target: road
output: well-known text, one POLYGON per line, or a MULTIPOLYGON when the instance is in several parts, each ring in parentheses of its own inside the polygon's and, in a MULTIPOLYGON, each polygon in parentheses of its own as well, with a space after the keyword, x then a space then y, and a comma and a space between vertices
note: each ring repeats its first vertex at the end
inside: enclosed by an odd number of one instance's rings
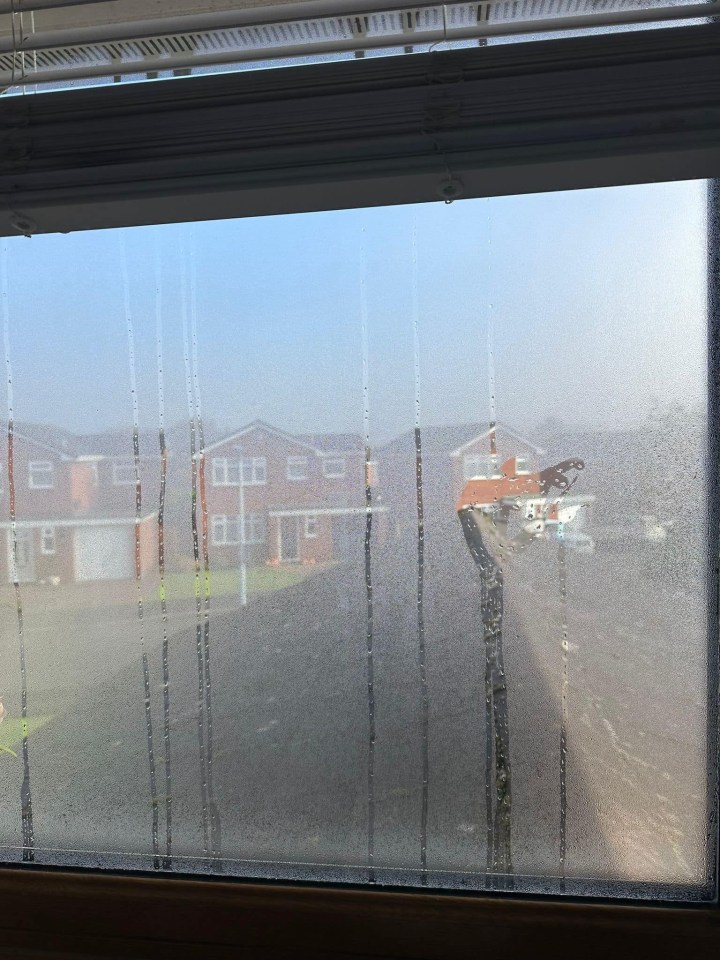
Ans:
MULTIPOLYGON (((361 544, 351 563, 315 574, 300 585, 255 598, 243 609, 230 596, 211 600, 213 778, 225 872, 250 875, 363 881, 368 875, 368 715, 364 559, 361 544)), ((569 708, 567 890, 640 893, 650 884, 667 896, 701 883, 705 874, 705 652, 702 584, 694 590, 663 577, 649 578, 625 555, 599 551, 593 556, 571 554, 568 560, 569 708)), ((38 861, 151 869, 151 806, 136 589, 133 583, 106 587, 23 588, 29 715, 46 721, 29 738, 35 840, 38 861)), ((428 526, 424 599, 429 707, 429 771, 428 865, 431 884, 482 889, 485 883, 484 668, 477 574, 460 538, 449 545, 428 526)), ((508 671, 513 791, 513 863, 518 889, 558 890, 561 617, 556 546, 538 543, 506 569, 504 638, 508 671)), ((374 597, 373 637, 375 682, 375 861, 378 879, 387 883, 417 882, 420 851, 421 752, 415 544, 393 542, 378 546, 372 558, 374 597)), ((194 601, 169 604, 170 732, 174 870, 218 870, 204 857, 197 717, 198 680, 194 601)), ((165 782, 160 612, 150 580, 144 588, 143 644, 148 655, 162 850, 165 839, 165 782)), ((18 858, 22 760, 19 754, 0 753, 0 834, 9 857, 18 858)), ((9 719, 18 716, 20 691, 16 613, 11 588, 3 588, 0 609, 4 701, 9 719)))

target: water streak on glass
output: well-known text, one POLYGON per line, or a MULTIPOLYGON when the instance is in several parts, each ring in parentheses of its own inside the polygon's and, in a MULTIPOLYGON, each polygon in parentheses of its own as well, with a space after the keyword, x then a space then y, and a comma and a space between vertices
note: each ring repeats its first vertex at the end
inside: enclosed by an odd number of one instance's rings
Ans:
POLYGON ((365 245, 365 228, 363 228, 361 255, 360 296, 361 321, 364 460, 365 518, 364 547, 364 565, 366 600, 367 700, 368 716, 368 779, 367 783, 368 801, 368 849, 369 881, 375 883, 374 859, 375 855, 375 757, 376 735, 374 674, 374 621, 371 546, 372 524, 372 475, 370 439, 369 374, 367 271, 365 245))
POLYGON ((121 236, 120 255, 123 289, 123 301, 127 327, 129 370, 133 428, 132 441, 135 488, 134 558, 137 604, 138 629, 142 663, 143 685, 151 798, 152 820, 151 832, 154 868, 160 869, 159 848, 159 812, 151 710, 151 691, 148 659, 145 647, 145 630, 143 604, 141 534, 142 506, 142 496, 139 439, 139 406, 138 402, 135 351, 135 339, 130 300, 130 290, 125 239, 121 236))
POLYGON ((7 432, 7 462, 10 524, 11 528, 11 551, 10 562, 16 609, 19 645, 21 684, 21 719, 23 774, 21 789, 22 858, 26 862, 34 862, 34 827, 30 771, 27 710, 28 693, 23 609, 18 570, 18 551, 14 451, 14 409, 13 382, 10 349, 10 325, 7 248, 4 244, 2 251, 2 272, 3 328, 7 384, 8 427, 7 432))
MULTIPOLYGON (((198 355, 196 255, 191 239, 188 249, 190 260, 190 321, 191 327, 193 392, 195 404, 195 419, 197 426, 197 481, 200 501, 201 517, 204 588, 203 617, 203 660, 205 687, 205 707, 207 723, 207 788, 210 823, 210 843, 212 855, 218 861, 221 857, 221 823, 219 811, 215 800, 213 770, 213 729, 210 642, 210 572, 206 478, 205 440, 202 413, 198 355)), ((242 485, 242 465, 240 465, 240 481, 242 485)))
POLYGON ((190 430, 191 492, 191 526, 194 572, 196 654, 198 676, 197 699, 197 718, 201 797, 201 809, 204 853, 207 857, 211 847, 211 832, 208 787, 208 772, 205 721, 206 692, 204 642, 205 613, 201 587, 201 572, 198 524, 198 466, 199 454, 197 438, 197 411, 194 393, 188 324, 189 303, 191 296, 188 267, 189 267, 185 238, 181 244, 182 284, 182 330, 186 388, 190 430))
POLYGON ((417 221, 413 226, 412 249, 412 311, 414 367, 414 397, 415 419, 414 427, 417 522, 417 611, 418 657, 420 673, 421 713, 421 747, 422 769, 421 822, 420 830, 422 883, 427 886, 427 858, 429 783, 429 705, 426 663, 424 603, 425 547, 421 429, 420 424, 421 396, 419 318, 418 260, 417 249, 417 221))
POLYGON ((168 455, 165 431, 165 392, 164 387, 162 269, 161 248, 157 234, 154 243, 155 266, 156 345, 157 351, 159 439, 160 466, 159 502, 157 523, 158 543, 157 547, 158 557, 159 589, 162 623, 162 642, 161 653, 163 680, 163 724, 165 783, 166 844, 163 868, 170 869, 172 865, 172 756, 170 730, 170 688, 168 614, 166 591, 165 530, 165 517, 168 455))
POLYGON ((569 649, 567 615, 567 555, 563 531, 559 529, 558 552, 558 575, 561 617, 561 660, 562 668, 561 691, 560 759, 560 767, 559 771, 560 785, 559 855, 559 864, 562 886, 564 890, 566 872, 567 840, 567 747, 568 715, 568 653, 569 649))

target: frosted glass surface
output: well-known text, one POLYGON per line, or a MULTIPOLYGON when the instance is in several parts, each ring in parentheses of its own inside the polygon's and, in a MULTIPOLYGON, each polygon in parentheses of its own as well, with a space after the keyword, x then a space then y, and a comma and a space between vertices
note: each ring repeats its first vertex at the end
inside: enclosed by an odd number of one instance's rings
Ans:
POLYGON ((0 843, 5 861, 401 885, 699 899, 710 897, 708 744, 707 503, 706 188, 703 182, 14 239, 3 242, 3 439, 0 448, 0 696, 0 843), (457 507, 477 506, 499 579, 469 549, 457 507), (528 492, 538 473, 565 460, 569 487, 528 492))

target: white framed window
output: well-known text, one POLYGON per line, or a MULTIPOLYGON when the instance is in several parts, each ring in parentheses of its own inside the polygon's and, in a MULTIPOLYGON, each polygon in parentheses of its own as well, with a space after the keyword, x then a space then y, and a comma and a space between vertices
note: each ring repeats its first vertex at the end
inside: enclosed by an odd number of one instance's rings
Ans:
POLYGON ((53 489, 55 484, 54 481, 54 466, 52 462, 48 461, 30 461, 28 465, 29 475, 28 483, 30 489, 53 489))
POLYGON ((239 544, 239 523, 235 518, 224 515, 213 515, 211 519, 211 528, 212 544, 221 546, 239 544))
POLYGON ((306 539, 315 539, 318 535, 318 518, 315 516, 305 516, 304 533, 306 539))
POLYGON ((244 542, 247 544, 260 544, 265 542, 266 536, 265 519, 263 513, 253 512, 244 514, 244 542))
MULTIPOLYGON (((211 527, 212 543, 219 546, 236 545, 240 543, 240 534, 241 524, 240 517, 223 515, 213 515, 211 519, 211 527)), ((265 542, 266 535, 265 519, 263 513, 251 512, 244 515, 244 544, 259 544, 265 542)))
POLYGON ((478 455, 470 454, 463 457, 463 476, 466 481, 471 479, 492 477, 498 475, 499 470, 499 466, 494 466, 492 458, 488 455, 478 455))
POLYGON ((267 463, 265 457, 249 457, 242 460, 242 472, 243 482, 244 486, 261 485, 267 484, 267 463))
POLYGON ((300 481, 307 479, 307 468, 308 458, 301 456, 293 456, 287 458, 287 480, 300 481))
POLYGON ((56 552, 56 543, 55 528, 51 526, 46 526, 41 528, 40 535, 40 549, 42 555, 54 555, 56 552))
POLYGON ((327 478, 337 479, 344 478, 346 473, 346 461, 342 458, 329 458, 323 460, 323 475, 327 478))
POLYGON ((130 463, 113 462, 112 467, 112 479, 113 485, 132 485, 136 483, 136 477, 134 464, 130 463))
POLYGON ((238 486, 240 477, 239 460, 225 457, 212 458, 212 484, 215 486, 238 486))

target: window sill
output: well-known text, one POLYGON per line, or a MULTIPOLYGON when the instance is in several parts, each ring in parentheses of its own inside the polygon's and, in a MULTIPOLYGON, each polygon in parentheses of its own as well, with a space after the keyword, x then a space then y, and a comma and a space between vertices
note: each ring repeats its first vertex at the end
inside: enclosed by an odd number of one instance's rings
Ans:
POLYGON ((54 872, 31 869, 3 869, 0 874, 3 908, 0 924, 4 955, 22 956, 27 952, 49 956, 150 957, 230 956, 288 958, 292 956, 434 958, 475 955, 480 948, 484 956, 543 956, 558 953, 605 959, 615 956, 691 957, 695 960, 716 955, 720 926, 720 912, 715 908, 677 908, 481 898, 369 890, 262 885, 234 882, 54 872))

